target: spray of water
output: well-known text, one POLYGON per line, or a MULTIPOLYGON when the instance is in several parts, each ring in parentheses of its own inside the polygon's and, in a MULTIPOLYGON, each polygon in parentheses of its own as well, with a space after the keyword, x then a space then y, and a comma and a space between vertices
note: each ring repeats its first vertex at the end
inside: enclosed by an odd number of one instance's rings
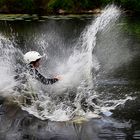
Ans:
POLYGON ((74 115, 86 116, 90 116, 90 109, 88 108, 94 108, 92 109, 98 113, 99 113, 101 108, 93 102, 93 99, 98 98, 97 94, 94 90, 94 83, 92 82, 94 77, 93 74, 93 68, 95 71, 99 70, 100 65, 99 64, 97 59, 93 54, 93 50, 96 45, 97 37, 98 32, 101 32, 109 28, 110 24, 115 23, 115 22, 118 18, 120 14, 120 12, 116 7, 112 6, 110 6, 105 9, 102 14, 92 21, 91 25, 87 26, 85 30, 82 33, 76 45, 75 45, 73 54, 71 55, 66 63, 62 64, 57 67, 57 73, 63 73, 63 80, 51 88, 47 89, 45 97, 45 101, 42 102, 44 103, 39 103, 39 101, 37 101, 39 106, 40 105, 42 109, 43 107, 43 111, 41 111, 39 115, 35 105, 29 108, 24 107, 25 110, 29 110, 27 111, 31 113, 37 112, 36 113, 37 116, 44 119, 47 118, 54 120, 62 121, 71 119, 74 115))
MULTIPOLYGON (((93 53, 95 46, 96 46, 98 33, 106 30, 112 26, 120 16, 120 12, 118 8, 112 5, 112 6, 107 7, 103 10, 101 15, 100 15, 94 20, 93 20, 91 24, 85 28, 75 46, 73 52, 64 64, 58 61, 59 65, 56 69, 56 73, 62 74, 63 80, 52 86, 44 86, 28 76, 28 79, 22 90, 16 90, 16 94, 14 100, 20 105, 22 109, 27 111, 37 117, 43 120, 48 119, 58 121, 66 121, 71 119, 75 116, 82 116, 87 118, 94 117, 92 112, 98 114, 107 110, 113 109, 120 104, 131 98, 128 98, 124 100, 110 101, 112 105, 110 106, 105 106, 107 103, 102 100, 99 100, 99 94, 95 91, 93 79, 97 78, 94 74, 94 72, 99 70, 100 66, 98 61, 96 57, 93 53), (94 102, 95 98, 98 103, 94 102)), ((3 76, 9 74, 5 82, 0 82, 0 89, 5 86, 6 94, 8 89, 14 89, 15 84, 14 80, 10 76, 12 75, 11 71, 11 67, 14 62, 16 62, 12 54, 18 51, 14 48, 12 43, 7 39, 0 36, 0 49, 3 51, 1 55, 3 62, 0 62, 0 67, 3 67, 3 63, 5 60, 7 65, 5 65, 6 70, 3 68, 3 71, 1 71, 0 76, 3 76), (12 83, 9 88, 7 83, 7 82, 12 83), (10 56, 8 60, 7 58, 8 54, 10 56), (4 47, 6 43, 6 47, 4 47)), ((46 44, 46 42, 42 41, 40 48, 42 51, 47 48, 42 44, 46 44)))
POLYGON ((14 82, 13 73, 14 59, 15 49, 11 41, 6 38, 0 34, 0 61, 1 59, 0 64, 0 78, 2 81, 0 83, 0 95, 7 96, 12 93, 14 92, 13 89, 13 88, 16 84, 15 80, 14 82))

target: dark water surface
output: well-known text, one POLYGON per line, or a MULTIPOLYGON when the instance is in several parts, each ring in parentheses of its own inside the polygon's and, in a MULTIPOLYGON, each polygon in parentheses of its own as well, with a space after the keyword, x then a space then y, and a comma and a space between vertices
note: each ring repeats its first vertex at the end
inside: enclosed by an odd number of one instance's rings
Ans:
MULTIPOLYGON (((15 105, 10 105, 5 103, 2 97, 0 97, 0 140, 136 140, 140 139, 140 17, 122 17, 117 25, 106 34, 102 33, 98 35, 97 44, 93 53, 97 56, 101 67, 99 71, 96 73, 95 88, 98 93, 102 94, 102 98, 111 99, 109 98, 117 99, 121 97, 122 99, 128 96, 134 97, 134 100, 128 100, 125 104, 117 106, 115 110, 112 110, 112 116, 102 115, 101 119, 92 119, 88 121, 72 122, 52 122, 48 120, 42 121, 22 110, 15 105)), ((4 35, 12 39, 14 37, 16 47, 20 48, 24 53, 30 49, 39 51, 37 45, 41 45, 37 38, 43 38, 44 36, 48 46, 49 61, 46 63, 51 63, 51 59, 56 56, 59 55, 61 61, 61 54, 66 56, 70 55, 74 43, 76 42, 86 25, 90 24, 94 16, 85 16, 81 17, 60 17, 62 18, 52 17, 38 21, 19 20, 9 21, 0 21, 0 34, 4 35), (61 48, 65 47, 65 53, 61 48)), ((52 65, 53 67, 55 64, 55 60, 52 65)))

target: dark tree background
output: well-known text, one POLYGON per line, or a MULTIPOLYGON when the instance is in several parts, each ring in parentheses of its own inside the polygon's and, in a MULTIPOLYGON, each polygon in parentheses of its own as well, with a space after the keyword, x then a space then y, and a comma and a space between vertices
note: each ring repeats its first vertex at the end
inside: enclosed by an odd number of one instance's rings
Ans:
POLYGON ((79 13, 83 11, 90 10, 92 10, 96 8, 100 8, 106 6, 107 4, 111 4, 113 3, 127 10, 130 10, 136 12, 140 12, 140 0, 77 0, 79 1, 75 0, 0 0, 0 13, 21 13, 34 14, 43 15, 51 13, 55 14, 56 12, 57 14, 60 9, 67 11, 69 13, 79 13))

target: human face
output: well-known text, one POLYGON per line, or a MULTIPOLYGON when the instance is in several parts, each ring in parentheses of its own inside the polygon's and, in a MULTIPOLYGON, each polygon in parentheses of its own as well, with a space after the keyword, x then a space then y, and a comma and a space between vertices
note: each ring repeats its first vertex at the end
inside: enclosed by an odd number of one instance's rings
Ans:
POLYGON ((33 64, 35 68, 38 68, 39 67, 41 63, 41 59, 37 59, 39 60, 35 61, 35 63, 33 64))

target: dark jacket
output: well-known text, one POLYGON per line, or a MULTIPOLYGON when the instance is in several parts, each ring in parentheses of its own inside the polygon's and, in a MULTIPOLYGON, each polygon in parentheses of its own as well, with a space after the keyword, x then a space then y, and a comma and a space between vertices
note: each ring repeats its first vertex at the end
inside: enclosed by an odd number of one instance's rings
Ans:
POLYGON ((41 74, 39 73, 37 69, 36 69, 30 64, 29 64, 24 68, 21 70, 24 72, 20 72, 21 73, 23 74, 19 74, 19 73, 19 71, 17 76, 15 76, 16 81, 17 80, 21 80, 21 77, 23 82, 24 80, 23 81, 24 77, 26 80, 25 76, 21 76, 24 75, 23 73, 28 73, 36 79, 42 83, 46 85, 53 84, 59 80, 56 78, 46 78, 41 74))

